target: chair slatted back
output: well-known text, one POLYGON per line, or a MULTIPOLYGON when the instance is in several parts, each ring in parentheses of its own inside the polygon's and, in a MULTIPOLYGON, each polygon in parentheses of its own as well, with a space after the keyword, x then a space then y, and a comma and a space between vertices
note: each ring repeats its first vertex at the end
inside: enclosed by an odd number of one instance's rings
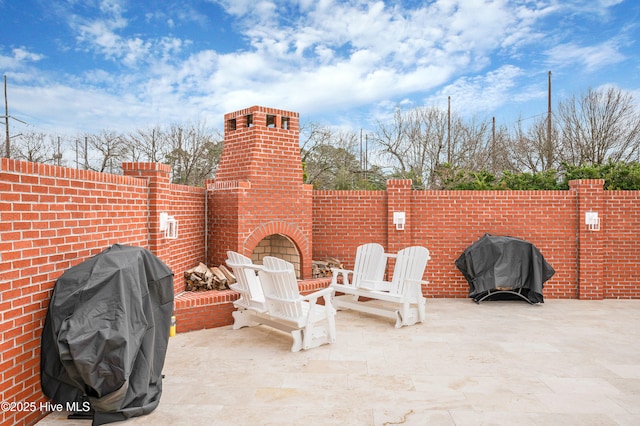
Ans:
MULTIPOLYGON (((427 263, 430 258, 428 249, 420 246, 412 246, 401 250, 397 253, 391 284, 390 293, 399 294, 406 294, 412 288, 422 288, 419 286, 415 286, 415 283, 421 281, 425 271, 427 263)), ((411 297, 418 296, 417 295, 408 295, 411 297)))
POLYGON ((292 319, 301 317, 304 313, 303 308, 302 298, 299 292, 297 280, 293 264, 282 259, 270 256, 267 256, 262 259, 264 269, 259 272, 260 279, 262 286, 268 311, 271 316, 287 319, 292 319))
POLYGON ((352 284, 355 287, 359 287, 362 281, 374 281, 374 282, 383 280, 386 267, 386 258, 383 246, 377 243, 368 243, 358 247, 356 252, 355 263, 353 271, 352 284))
POLYGON ((228 258, 226 263, 232 270, 236 278, 237 283, 231 286, 232 289, 239 292, 240 294, 237 304, 246 308, 255 306, 255 302, 263 303, 265 299, 255 266, 250 258, 236 252, 231 251, 227 251, 228 258))

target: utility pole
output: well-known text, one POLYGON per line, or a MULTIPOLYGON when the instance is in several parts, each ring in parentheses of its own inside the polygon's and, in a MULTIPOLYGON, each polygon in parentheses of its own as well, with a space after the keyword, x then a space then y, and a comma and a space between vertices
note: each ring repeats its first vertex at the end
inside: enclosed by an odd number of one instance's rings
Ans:
POLYGON ((451 148, 451 98, 452 97, 448 96, 448 103, 447 124, 447 162, 450 166, 451 164, 451 155, 452 157, 451 148))
POLYGON ((495 153, 496 147, 495 149, 496 130, 495 125, 496 127, 496 119, 494 115, 492 118, 492 133, 491 154, 491 159, 493 171, 495 171, 496 161, 496 151, 495 153))
POLYGON ((363 145, 362 147, 363 141, 363 130, 361 127, 360 132, 360 166, 362 171, 364 169, 363 150, 363 145))
POLYGON ((547 148, 546 146, 547 163, 546 168, 550 169, 553 158, 552 131, 552 116, 551 79, 552 74, 550 70, 548 73, 548 106, 547 129, 547 148))
POLYGON ((365 137, 365 145, 364 164, 364 177, 366 183, 368 176, 368 134, 366 134, 365 137))
MULTIPOLYGON (((0 117, 5 117, 5 151, 4 155, 6 158, 10 158, 10 137, 9 120, 10 118, 24 124, 29 124, 25 122, 9 115, 8 103, 7 88, 7 77, 5 73, 4 78, 4 91, 5 111, 5 115, 0 117)), ((14 135, 14 137, 22 135, 20 134, 14 135)))
POLYGON ((7 77, 5 73, 4 78, 4 89, 5 111, 5 129, 6 133, 5 148, 5 157, 10 159, 10 142, 9 119, 8 103, 7 92, 7 77))
POLYGON ((368 134, 364 134, 364 149, 363 146, 363 130, 361 127, 360 132, 360 161, 361 171, 363 172, 364 180, 367 181, 368 158, 368 134))
POLYGON ((56 161, 58 166, 62 165, 61 164, 61 161, 62 155, 60 151, 60 147, 61 143, 59 135, 57 138, 57 154, 56 152, 53 156, 53 159, 56 161))

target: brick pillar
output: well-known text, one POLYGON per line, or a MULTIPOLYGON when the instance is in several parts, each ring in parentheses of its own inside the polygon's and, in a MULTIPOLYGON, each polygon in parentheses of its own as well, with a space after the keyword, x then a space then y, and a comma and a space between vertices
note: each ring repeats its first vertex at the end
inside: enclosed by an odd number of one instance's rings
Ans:
POLYGON ((139 178, 146 178, 148 181, 149 193, 148 204, 149 223, 148 236, 148 249, 157 256, 162 259, 168 259, 170 256, 168 245, 162 243, 164 238, 160 228, 160 212, 166 212, 170 215, 174 215, 178 212, 172 212, 169 210, 170 202, 168 198, 171 170, 171 166, 165 164, 141 162, 126 162, 122 164, 124 175, 139 178))
POLYGON ((603 227, 607 224, 603 223, 604 209, 604 179, 590 179, 588 180, 575 180, 569 182, 570 189, 577 192, 577 222, 578 250, 578 299, 591 299, 600 300, 604 298, 604 276, 603 227), (585 223, 586 212, 597 212, 601 221, 599 230, 590 230, 585 223))
POLYGON ((391 180, 387 181, 387 234, 388 246, 385 250, 390 253, 394 253, 406 247, 412 245, 412 229, 414 225, 412 220, 411 207, 411 189, 412 181, 409 179, 391 180), (394 212, 405 212, 405 223, 404 230, 397 230, 393 220, 394 212))

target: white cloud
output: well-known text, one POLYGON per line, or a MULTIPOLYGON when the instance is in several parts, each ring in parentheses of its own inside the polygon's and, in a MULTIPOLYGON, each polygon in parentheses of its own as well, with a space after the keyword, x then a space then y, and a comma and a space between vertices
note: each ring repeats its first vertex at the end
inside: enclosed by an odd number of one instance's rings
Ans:
POLYGON ((37 62, 41 60, 45 57, 44 55, 32 52, 27 49, 22 47, 12 49, 10 55, 4 55, 0 54, 0 69, 14 70, 21 68, 34 62, 37 62))
POLYGON ((21 62, 25 62, 27 61, 32 62, 36 62, 43 59, 44 55, 39 54, 30 52, 24 48, 14 48, 13 51, 13 55, 16 61, 21 62))
POLYGON ((58 84, 45 87, 36 87, 24 86, 12 87, 11 94, 11 102, 14 110, 29 111, 29 116, 21 115, 20 118, 32 124, 36 116, 41 123, 38 127, 45 126, 49 129, 60 133, 92 131, 113 128, 114 120, 118 120, 119 125, 127 126, 140 111, 133 105, 129 104, 118 97, 96 90, 78 89, 58 84))
POLYGON ((597 15, 601 19, 609 17, 611 7, 618 5, 624 2, 624 0, 572 0, 563 5, 563 6, 582 15, 597 15))
MULTIPOLYGON (((164 60, 170 60, 172 55, 178 55, 183 47, 190 44, 190 41, 168 36, 154 37, 145 39, 140 36, 128 36, 121 34, 125 32, 129 25, 128 20, 123 17, 124 11, 120 1, 114 0, 103 0, 100 5, 100 15, 89 17, 71 13, 69 20, 69 27, 77 34, 76 38, 80 46, 87 50, 96 52, 108 59, 115 62, 121 61, 127 67, 134 68, 153 62, 155 57, 164 60)), ((146 14, 144 18, 148 20, 158 17, 153 14, 146 14)), ((167 26, 173 27, 173 22, 170 18, 167 26)))
POLYGON ((256 22, 262 22, 272 20, 276 17, 279 6, 276 2, 265 0, 221 0, 217 1, 213 0, 214 3, 218 3, 231 15, 239 17, 248 17, 256 22))
MULTIPOLYGON (((399 103, 409 105, 421 102, 446 104, 446 97, 451 96, 456 106, 471 114, 489 111, 508 102, 523 102, 541 95, 538 85, 522 86, 529 74, 541 72, 528 69, 519 59, 532 53, 527 48, 552 40, 539 24, 546 18, 557 15, 567 7, 573 11, 596 7, 586 0, 563 2, 552 0, 521 1, 481 0, 415 2, 415 8, 404 7, 403 2, 315 0, 286 1, 226 0, 214 1, 226 11, 238 38, 246 41, 245 47, 229 53, 215 50, 213 41, 202 45, 181 36, 180 28, 188 24, 205 25, 209 19, 188 5, 145 13, 143 21, 157 23, 169 33, 148 33, 131 27, 135 17, 128 14, 124 1, 109 0, 100 2, 99 13, 70 14, 70 27, 77 38, 79 48, 90 51, 116 64, 128 67, 126 74, 109 68, 88 70, 64 80, 72 82, 67 87, 57 84, 32 85, 23 95, 31 102, 45 98, 49 105, 64 105, 64 115, 38 108, 34 116, 42 114, 58 125, 104 128, 108 125, 125 127, 130 125, 185 120, 195 116, 208 115, 213 122, 219 121, 224 113, 255 104, 269 105, 313 115, 362 107, 381 112, 399 103)), ((547 50, 548 65, 560 67, 578 64, 589 71, 624 60, 615 39, 591 47, 564 38, 562 43, 547 50)), ((0 65, 34 63, 43 57, 24 49, 7 56, 0 56, 0 65)), ((606 10, 605 0, 601 0, 596 13, 606 10)), ((26 102, 24 108, 35 109, 26 102)))
POLYGON ((436 105, 442 108, 447 108, 448 97, 451 97, 452 109, 464 116, 482 115, 497 108, 506 103, 514 100, 511 95, 512 91, 518 84, 520 79, 524 74, 523 70, 512 65, 506 65, 482 75, 478 75, 471 77, 461 77, 451 84, 446 86, 435 95, 427 100, 427 104, 436 105))
POLYGON ((71 15, 69 23, 72 29, 77 32, 77 40, 81 45, 85 45, 88 49, 97 51, 111 59, 121 58, 126 56, 127 42, 118 35, 117 31, 127 27, 127 21, 121 16, 119 7, 106 7, 106 5, 100 9, 106 13, 107 17, 90 18, 78 15, 71 15))
MULTIPOLYGON (((340 105, 345 108, 430 90, 445 82, 464 67, 480 70, 489 63, 488 54, 505 44, 505 33, 515 42, 522 38, 516 34, 521 22, 531 26, 534 17, 521 18, 522 11, 513 12, 506 1, 467 1, 453 7, 442 1, 412 9, 385 7, 385 3, 337 2, 327 1, 304 4, 309 12, 283 27, 278 19, 256 21, 255 12, 261 5, 250 2, 220 2, 230 14, 246 18, 245 29, 255 51, 249 53, 221 55, 214 74, 216 93, 235 98, 246 95, 243 89, 250 88, 257 99, 282 100, 316 111, 340 105), (239 87, 241 92, 224 89, 239 87), (255 87, 255 83, 263 83, 262 87, 255 87)), ((273 8, 266 8, 265 14, 275 13, 273 8)), ((521 34, 530 34, 532 30, 527 29, 521 34)))
POLYGON ((619 50, 616 40, 608 40, 599 44, 591 46, 583 46, 573 43, 568 43, 560 44, 552 48, 547 51, 548 63, 553 67, 565 67, 575 65, 583 67, 590 72, 624 61, 626 58, 619 50))

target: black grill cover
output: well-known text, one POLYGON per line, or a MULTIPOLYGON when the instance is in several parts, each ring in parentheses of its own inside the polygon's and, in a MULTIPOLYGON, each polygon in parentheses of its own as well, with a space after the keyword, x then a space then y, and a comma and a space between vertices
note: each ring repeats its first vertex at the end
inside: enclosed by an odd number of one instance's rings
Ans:
POLYGON ((93 425, 104 424, 150 413, 157 407, 162 391, 162 373, 169 337, 170 318, 173 314, 173 272, 151 252, 139 247, 114 245, 98 255, 68 270, 57 280, 45 321, 41 342, 41 384, 44 394, 56 402, 84 407, 88 400, 94 412, 93 425))
POLYGON ((538 249, 532 244, 524 240, 511 237, 486 235, 467 248, 455 262, 456 266, 462 273, 470 285, 469 297, 477 301, 481 299, 493 290, 506 289, 517 291, 532 303, 543 303, 543 284, 553 276, 555 271, 546 261, 538 249))

